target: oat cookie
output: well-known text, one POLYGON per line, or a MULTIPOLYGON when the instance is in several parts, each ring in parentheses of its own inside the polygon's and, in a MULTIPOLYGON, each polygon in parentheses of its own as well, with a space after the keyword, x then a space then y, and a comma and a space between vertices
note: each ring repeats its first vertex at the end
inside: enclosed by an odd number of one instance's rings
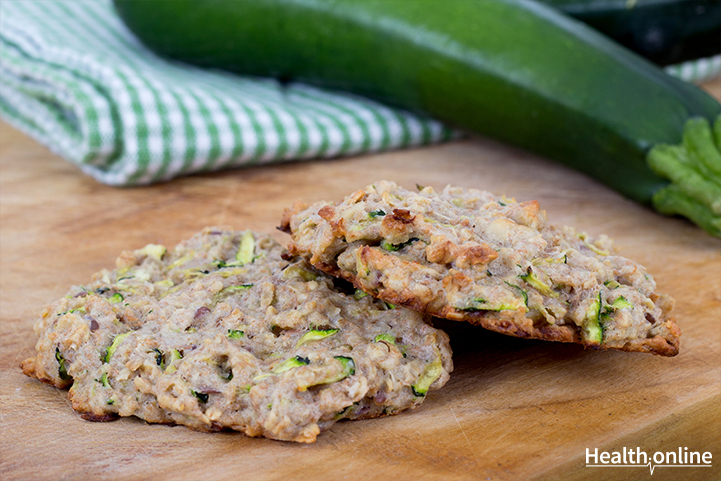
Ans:
POLYGON ((647 352, 668 356, 677 355, 680 330, 669 316, 674 302, 670 297, 656 293, 655 281, 640 264, 616 254, 610 240, 605 236, 594 238, 569 228, 549 224, 537 201, 519 202, 478 190, 448 187, 438 194, 430 186, 409 192, 392 182, 380 181, 354 193, 336 204, 322 202, 309 207, 299 203, 284 213, 281 228, 292 233, 291 254, 304 256, 318 269, 350 281, 358 288, 384 301, 454 320, 470 322, 495 331, 520 337, 581 343, 588 347, 647 352))
POLYGON ((314 269, 301 259, 282 259, 285 250, 268 235, 209 228, 170 251, 156 244, 120 255, 115 270, 99 272, 91 283, 72 288, 67 295, 45 308, 34 329, 40 338, 36 356, 23 362, 23 372, 58 387, 70 387, 69 396, 75 409, 87 419, 106 420, 119 416, 137 416, 149 422, 182 424, 201 430, 234 429, 253 436, 312 443, 320 432, 342 419, 360 419, 392 414, 420 405, 428 390, 438 389, 448 380, 452 365, 448 336, 427 324, 421 315, 411 310, 390 306, 369 296, 347 294, 335 285, 341 282, 314 269))

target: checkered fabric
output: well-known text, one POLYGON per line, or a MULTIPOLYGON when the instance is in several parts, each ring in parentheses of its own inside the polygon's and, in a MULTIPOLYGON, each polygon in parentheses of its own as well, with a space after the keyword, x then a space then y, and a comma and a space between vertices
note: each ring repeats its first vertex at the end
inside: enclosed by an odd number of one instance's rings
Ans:
POLYGON ((21 129, 99 181, 111 185, 147 184, 191 173, 283 161, 333 157, 407 147, 446 140, 459 134, 437 122, 348 94, 330 92, 300 84, 281 85, 270 79, 248 78, 163 60, 144 47, 122 23, 108 0, 36 1, 0 1, 0 114, 7 122, 21 129))
MULTIPOLYGON (((112 185, 147 184, 197 172, 284 161, 336 157, 444 141, 461 135, 440 123, 348 94, 331 92, 300 84, 281 85, 273 80, 238 76, 219 71, 207 70, 159 58, 138 42, 117 16, 109 0, 5 0, 0 2, 0 115, 11 124, 18 127, 101 182, 112 185)), ((721 71, 721 56, 703 62, 670 67, 668 71, 688 80, 703 78, 721 71)))

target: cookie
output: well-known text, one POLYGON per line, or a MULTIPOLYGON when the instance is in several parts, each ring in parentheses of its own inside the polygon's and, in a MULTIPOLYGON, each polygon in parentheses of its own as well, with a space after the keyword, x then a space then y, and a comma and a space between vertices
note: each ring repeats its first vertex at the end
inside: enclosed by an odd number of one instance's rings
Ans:
POLYGON ((89 420, 108 420, 121 416, 136 416, 152 423, 180 424, 206 431, 229 429, 280 440, 313 442, 318 434, 341 419, 361 419, 396 413, 420 405, 429 390, 438 389, 448 380, 452 365, 448 336, 430 326, 422 315, 405 308, 391 306, 371 297, 346 292, 341 282, 314 269, 303 260, 289 258, 283 248, 268 235, 209 228, 171 250, 155 244, 120 254, 115 270, 99 272, 91 283, 71 288, 68 294, 45 308, 34 328, 39 338, 36 356, 23 362, 23 372, 55 386, 68 388, 73 407, 89 420))
POLYGON ((319 270, 351 282, 359 289, 384 301, 448 319, 473 323, 494 331, 519 337, 578 343, 590 348, 647 352, 667 356, 677 355, 680 331, 670 316, 674 300, 657 292, 654 280, 641 265, 617 254, 609 238, 603 235, 596 238, 570 228, 550 224, 537 201, 519 202, 482 191, 449 186, 438 194, 430 186, 411 192, 392 182, 379 181, 335 204, 322 202, 309 207, 299 202, 285 213, 280 228, 292 234, 290 253, 304 257, 319 270))

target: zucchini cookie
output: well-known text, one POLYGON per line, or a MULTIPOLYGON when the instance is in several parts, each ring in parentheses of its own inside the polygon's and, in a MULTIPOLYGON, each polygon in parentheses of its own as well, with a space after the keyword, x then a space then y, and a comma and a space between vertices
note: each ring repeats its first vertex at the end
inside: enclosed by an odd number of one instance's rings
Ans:
POLYGON ((91 283, 71 288, 67 295, 45 308, 34 328, 39 337, 36 356, 22 363, 24 373, 61 388, 70 386, 69 395, 74 409, 90 420, 109 420, 119 416, 136 416, 152 423, 182 424, 200 430, 234 429, 251 436, 312 443, 318 434, 340 420, 369 418, 396 413, 420 405, 428 390, 443 387, 453 366, 447 334, 430 326, 418 312, 391 306, 370 296, 347 294, 338 285, 343 283, 311 268, 302 258, 292 259, 271 236, 209 228, 169 251, 158 244, 120 254, 113 271, 100 271, 91 283))
POLYGON ((582 344, 588 347, 647 352, 668 356, 677 355, 680 330, 669 316, 674 300, 656 292, 655 280, 637 263, 615 254, 611 241, 605 236, 594 238, 569 228, 549 224, 537 201, 519 202, 478 190, 447 186, 440 194, 427 186, 414 193, 385 180, 355 192, 337 204, 322 202, 309 207, 299 202, 285 212, 280 228, 291 233, 290 253, 304 257, 318 269, 351 282, 358 288, 384 301, 453 320, 467 321, 491 330, 514 336, 582 344))

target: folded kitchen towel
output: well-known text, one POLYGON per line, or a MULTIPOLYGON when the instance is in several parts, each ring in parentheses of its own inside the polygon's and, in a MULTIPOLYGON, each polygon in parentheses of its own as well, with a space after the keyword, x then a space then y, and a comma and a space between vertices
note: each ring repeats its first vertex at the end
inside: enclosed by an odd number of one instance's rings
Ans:
POLYGON ((51 0, 43 1, 0 1, 0 114, 7 122, 21 129, 99 181, 111 185, 136 185, 165 180, 184 174, 271 162, 334 157, 425 144, 449 139, 459 134, 438 122, 393 109, 353 95, 329 92, 300 84, 281 85, 273 80, 242 77, 218 71, 211 71, 161 59, 139 43, 121 21, 108 0, 51 0))
MULTIPOLYGON (((0 1, 0 115, 102 183, 113 185, 147 184, 187 174, 262 163, 332 157, 419 145, 455 138, 461 134, 437 122, 351 95, 326 91, 300 84, 282 85, 272 80, 238 76, 223 72, 201 69, 160 58, 144 47, 120 21, 109 0, 30 0, 22 1, 0 1)), ((667 71, 692 81, 721 71, 721 56, 704 63, 673 67, 667 71)))
POLYGON ((717 55, 709 57, 691 60, 674 65, 666 66, 665 71, 669 74, 678 77, 689 82, 701 82, 718 76, 721 72, 721 55, 717 55))

